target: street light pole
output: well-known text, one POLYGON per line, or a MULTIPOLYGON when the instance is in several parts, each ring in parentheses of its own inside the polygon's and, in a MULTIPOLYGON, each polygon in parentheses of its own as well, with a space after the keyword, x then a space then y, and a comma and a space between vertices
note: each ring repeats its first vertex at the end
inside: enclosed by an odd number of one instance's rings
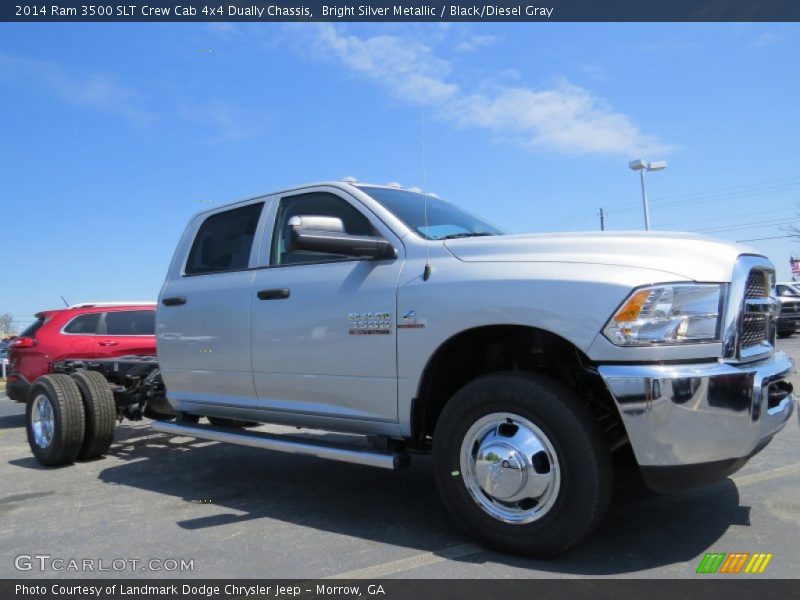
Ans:
POLYGON ((638 159, 629 163, 629 168, 640 173, 642 195, 644 218, 645 230, 650 231, 650 222, 649 207, 646 188, 645 171, 656 171, 665 169, 667 165, 666 161, 656 161, 648 162, 643 159, 638 159))
POLYGON ((644 220, 645 230, 648 231, 650 230, 650 222, 648 200, 647 196, 646 187, 645 173, 646 169, 640 169, 641 186, 642 194, 643 206, 644 220))

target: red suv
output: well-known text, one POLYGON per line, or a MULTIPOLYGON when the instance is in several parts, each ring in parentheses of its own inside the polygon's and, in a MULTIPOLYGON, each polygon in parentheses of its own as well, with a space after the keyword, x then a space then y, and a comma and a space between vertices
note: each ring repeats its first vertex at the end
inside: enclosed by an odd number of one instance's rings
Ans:
POLYGON ((10 370, 6 385, 6 393, 12 399, 22 402, 27 401, 31 385, 39 376, 49 373, 53 362, 69 358, 107 358, 126 355, 156 355, 155 324, 155 303, 92 303, 78 305, 63 309, 43 311, 35 315, 37 320, 11 342, 8 349, 10 370))

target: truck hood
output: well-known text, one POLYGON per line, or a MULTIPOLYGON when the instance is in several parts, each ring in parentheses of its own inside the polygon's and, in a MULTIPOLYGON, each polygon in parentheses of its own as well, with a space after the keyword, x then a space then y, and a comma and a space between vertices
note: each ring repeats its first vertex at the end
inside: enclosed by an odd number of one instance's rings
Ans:
POLYGON ((643 268, 662 271, 668 274, 697 281, 716 282, 728 282, 731 278, 735 261, 742 254, 761 255, 751 248, 695 234, 674 232, 582 232, 578 233, 507 235, 453 239, 444 241, 446 248, 458 259, 468 262, 551 262, 597 264, 643 268))

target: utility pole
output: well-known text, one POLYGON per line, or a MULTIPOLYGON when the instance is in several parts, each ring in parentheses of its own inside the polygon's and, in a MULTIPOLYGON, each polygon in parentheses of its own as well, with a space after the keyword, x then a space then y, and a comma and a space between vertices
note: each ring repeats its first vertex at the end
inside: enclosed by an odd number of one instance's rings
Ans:
POLYGON ((605 215, 604 210, 601 206, 599 214, 600 218, 600 227, 601 231, 605 231, 605 215))

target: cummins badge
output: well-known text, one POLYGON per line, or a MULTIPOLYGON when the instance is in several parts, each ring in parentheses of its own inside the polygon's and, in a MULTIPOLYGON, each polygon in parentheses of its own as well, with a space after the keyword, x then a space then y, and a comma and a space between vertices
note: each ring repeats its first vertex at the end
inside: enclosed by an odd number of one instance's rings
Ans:
POLYGON ((362 335, 381 334, 386 335, 390 334, 392 329, 391 312, 387 311, 380 311, 376 312, 366 312, 360 313, 354 312, 348 314, 349 332, 350 335, 362 335))

